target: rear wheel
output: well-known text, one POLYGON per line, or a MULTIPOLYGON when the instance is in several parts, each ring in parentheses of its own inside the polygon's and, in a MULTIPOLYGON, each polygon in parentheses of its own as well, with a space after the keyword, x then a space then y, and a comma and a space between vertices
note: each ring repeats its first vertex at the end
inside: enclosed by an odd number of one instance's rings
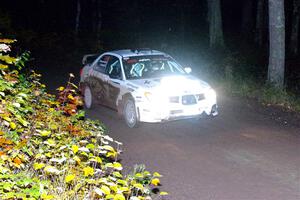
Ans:
POLYGON ((123 115, 126 123, 128 127, 133 128, 137 127, 138 125, 138 118, 137 116, 135 104, 133 99, 129 98, 130 99, 126 99, 124 104, 123 115))
POLYGON ((93 95, 91 89, 87 84, 84 88, 84 104, 87 109, 91 109, 93 106, 93 102, 94 104, 93 99, 93 95))

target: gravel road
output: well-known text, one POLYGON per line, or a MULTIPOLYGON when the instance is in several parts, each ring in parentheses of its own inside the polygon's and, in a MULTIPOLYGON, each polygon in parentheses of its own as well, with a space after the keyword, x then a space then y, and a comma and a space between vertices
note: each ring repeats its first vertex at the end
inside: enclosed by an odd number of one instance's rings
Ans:
POLYGON ((99 106, 92 110, 87 111, 87 116, 94 119, 98 119, 106 124, 110 136, 124 143, 122 161, 126 171, 135 164, 145 164, 150 171, 157 171, 164 175, 161 181, 163 185, 161 189, 170 193, 167 199, 178 200, 294 200, 300 199, 300 121, 293 115, 272 109, 266 108, 250 101, 244 99, 223 97, 219 101, 220 115, 214 119, 185 120, 156 124, 143 124, 137 129, 128 129, 122 120, 118 118, 116 112, 99 106))

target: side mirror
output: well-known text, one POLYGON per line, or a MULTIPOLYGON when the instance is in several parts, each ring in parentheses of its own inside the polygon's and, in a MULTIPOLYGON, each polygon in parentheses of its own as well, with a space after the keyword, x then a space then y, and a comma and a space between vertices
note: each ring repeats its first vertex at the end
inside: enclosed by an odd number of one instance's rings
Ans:
POLYGON ((190 74, 192 71, 193 70, 189 67, 185 67, 184 69, 187 74, 190 74))

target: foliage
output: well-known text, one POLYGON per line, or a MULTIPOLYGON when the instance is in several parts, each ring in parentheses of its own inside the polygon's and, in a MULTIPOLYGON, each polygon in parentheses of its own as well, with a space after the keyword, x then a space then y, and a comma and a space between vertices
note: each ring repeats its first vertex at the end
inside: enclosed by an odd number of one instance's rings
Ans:
POLYGON ((256 99, 266 105, 272 105, 279 106, 285 108, 289 110, 300 112, 300 99, 294 94, 284 89, 279 89, 272 86, 268 84, 258 82, 253 79, 237 76, 230 80, 223 79, 220 83, 225 91, 232 94, 256 99))
MULTIPOLYGON (((66 87, 58 88, 58 98, 45 92, 45 86, 39 82, 41 75, 33 71, 27 75, 20 73, 29 57, 27 52, 18 57, 11 57, 8 53, 14 40, 0 39, 0 159, 0 199, 111 199, 115 200, 136 199, 151 199, 152 189, 160 185, 160 173, 151 174, 142 166, 137 167, 133 173, 128 175, 122 174, 122 164, 118 161, 121 143, 104 134, 103 125, 96 121, 84 119, 84 113, 81 109, 82 101, 77 91, 77 86, 70 82, 73 77, 71 73, 66 87)), ((155 197, 162 197, 168 193, 162 192, 155 197)))
POLYGON ((300 98, 296 92, 292 92, 286 89, 279 89, 272 86, 266 83, 266 74, 261 71, 267 71, 267 69, 263 69, 262 65, 252 60, 250 55, 246 57, 235 53, 234 54, 230 54, 225 57, 218 62, 211 64, 209 73, 213 74, 214 76, 209 78, 215 80, 215 87, 220 89, 218 90, 223 91, 229 94, 239 96, 251 98, 255 99, 264 104, 270 106, 270 105, 279 106, 287 110, 296 111, 300 112, 300 98))

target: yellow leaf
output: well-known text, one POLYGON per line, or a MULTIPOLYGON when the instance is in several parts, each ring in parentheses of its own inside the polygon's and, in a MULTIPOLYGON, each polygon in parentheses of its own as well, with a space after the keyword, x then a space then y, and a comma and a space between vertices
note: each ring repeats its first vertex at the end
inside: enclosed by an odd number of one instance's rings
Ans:
POLYGON ((10 122, 10 128, 14 130, 16 129, 16 124, 14 122, 10 122))
POLYGON ((115 152, 109 152, 105 155, 109 158, 111 157, 114 158, 117 156, 117 152, 113 151, 115 152))
POLYGON ((168 193, 163 191, 161 193, 160 191, 160 196, 164 196, 168 195, 168 193))
POLYGON ((45 193, 44 192, 41 196, 41 199, 45 200, 49 200, 54 199, 54 196, 52 195, 48 195, 45 193))
POLYGON ((79 165, 81 161, 81 160, 78 156, 74 156, 73 158, 79 165))
POLYGON ((90 167, 86 167, 82 170, 84 171, 84 176, 87 176, 92 175, 90 176, 94 175, 94 169, 90 167))
POLYGON ((76 175, 70 174, 65 177, 65 182, 68 183, 74 180, 75 176, 76 175))
POLYGON ((96 157, 96 161, 101 164, 102 163, 102 159, 100 157, 96 157))
POLYGON ((158 186, 160 184, 160 180, 158 178, 154 178, 153 180, 152 178, 151 184, 155 186, 158 186))
POLYGON ((136 173, 135 176, 137 178, 143 178, 144 176, 140 173, 136 173))
POLYGON ((39 132, 41 136, 46 137, 51 134, 51 131, 46 130, 42 130, 41 132, 41 130, 37 130, 37 132, 39 132))
POLYGON ((73 100, 74 100, 74 98, 70 93, 67 97, 68 99, 73 100))
POLYGON ((103 147, 102 145, 102 149, 104 149, 110 151, 115 151, 113 147, 108 145, 104 145, 103 147))
POLYGON ((118 162, 114 162, 113 165, 114 169, 119 170, 119 171, 123 169, 122 165, 118 162))
POLYGON ((114 200, 125 200, 125 198, 123 194, 116 194, 113 199, 114 200))
POLYGON ((157 172, 154 172, 153 175, 155 177, 162 177, 162 175, 157 172))
POLYGON ((52 153, 50 152, 46 153, 45 152, 45 156, 49 158, 53 157, 52 156, 52 153))
POLYGON ((105 195, 109 195, 110 193, 110 188, 104 185, 103 186, 102 184, 101 189, 105 195))
POLYGON ((6 65, 0 64, 0 68, 1 70, 9 68, 8 67, 8 65, 6 65))
POLYGON ((54 140, 50 138, 51 139, 49 139, 46 141, 44 143, 50 146, 55 146, 56 144, 55 140, 54 140))
POLYGON ((116 181, 118 182, 117 183, 121 184, 122 185, 127 186, 127 181, 120 179, 116 181))
POLYGON ((119 187, 119 191, 124 192, 130 191, 129 190, 129 188, 127 187, 119 187))
POLYGON ((118 178, 122 178, 123 177, 121 173, 117 171, 113 172, 113 175, 118 178))
POLYGON ((62 87, 57 88, 57 90, 61 92, 61 90, 62 92, 65 88, 61 86, 62 87))
POLYGON ((72 145, 72 150, 75 155, 78 151, 79 149, 79 147, 77 145, 72 145))
POLYGON ((11 122, 11 118, 7 117, 3 117, 4 120, 8 122, 11 122))
POLYGON ((4 43, 8 44, 13 43, 18 40, 12 39, 0 39, 0 43, 4 43))
POLYGON ((144 190, 144 188, 142 184, 138 183, 136 184, 135 184, 132 186, 140 190, 144 190))
POLYGON ((33 166, 34 169, 37 170, 42 169, 45 165, 46 164, 40 163, 34 163, 33 166))
POLYGON ((113 191, 115 193, 119 192, 118 191, 118 186, 116 185, 111 185, 110 187, 111 191, 113 191))

